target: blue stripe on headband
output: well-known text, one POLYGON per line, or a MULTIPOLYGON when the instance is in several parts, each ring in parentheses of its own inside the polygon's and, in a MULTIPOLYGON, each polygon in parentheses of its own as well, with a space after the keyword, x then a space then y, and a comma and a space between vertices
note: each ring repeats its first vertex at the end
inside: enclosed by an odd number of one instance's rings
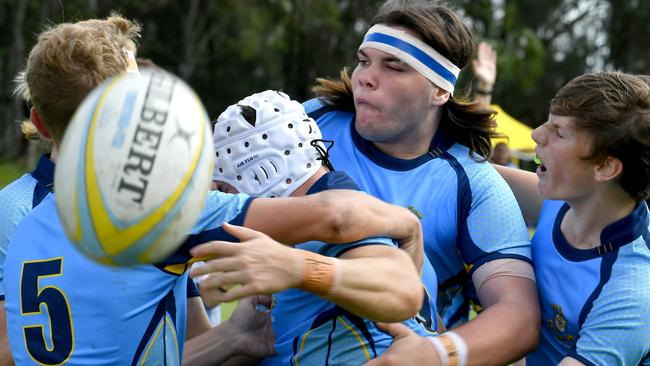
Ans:
POLYGON ((434 72, 452 84, 455 85, 457 77, 437 61, 421 50, 413 45, 398 38, 388 35, 380 33, 373 33, 368 35, 364 38, 364 42, 377 42, 386 44, 401 50, 411 55, 434 72))

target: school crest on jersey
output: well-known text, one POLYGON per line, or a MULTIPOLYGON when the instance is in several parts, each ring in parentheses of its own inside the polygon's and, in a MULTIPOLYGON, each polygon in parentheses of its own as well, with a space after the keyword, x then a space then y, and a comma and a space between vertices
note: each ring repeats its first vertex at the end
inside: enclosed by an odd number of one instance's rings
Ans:
POLYGON ((574 336, 566 332, 567 324, 568 323, 562 309, 560 305, 554 304, 552 306, 554 316, 550 317, 552 318, 547 319, 548 326, 552 329, 556 339, 562 342, 566 342, 571 343, 575 340, 574 336))
POLYGON ((409 205, 407 208, 410 211, 415 215, 421 220, 423 219, 423 214, 418 210, 414 207, 409 205))

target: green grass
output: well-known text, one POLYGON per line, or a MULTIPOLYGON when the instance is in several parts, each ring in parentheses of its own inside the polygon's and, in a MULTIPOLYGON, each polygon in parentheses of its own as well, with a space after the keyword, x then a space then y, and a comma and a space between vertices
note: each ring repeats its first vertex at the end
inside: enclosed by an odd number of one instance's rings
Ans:
POLYGON ((22 175, 27 172, 27 168, 20 164, 13 162, 3 161, 5 162, 0 162, 0 189, 4 188, 8 184, 22 175))
POLYGON ((221 312, 221 320, 224 321, 228 319, 229 318, 236 307, 238 303, 237 301, 233 301, 233 302, 224 303, 220 304, 221 312))

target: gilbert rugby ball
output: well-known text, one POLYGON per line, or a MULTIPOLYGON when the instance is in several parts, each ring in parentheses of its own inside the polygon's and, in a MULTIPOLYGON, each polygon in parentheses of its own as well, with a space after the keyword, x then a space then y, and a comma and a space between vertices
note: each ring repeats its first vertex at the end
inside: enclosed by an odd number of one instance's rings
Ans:
POLYGON ((55 175, 55 192, 57 208, 67 236, 79 250, 96 261, 107 264, 126 265, 157 262, 173 252, 190 232, 202 209, 211 183, 214 155, 206 111, 197 95, 180 78, 161 70, 144 70, 139 74, 123 74, 107 80, 90 93, 76 111, 66 131, 60 148, 55 175))

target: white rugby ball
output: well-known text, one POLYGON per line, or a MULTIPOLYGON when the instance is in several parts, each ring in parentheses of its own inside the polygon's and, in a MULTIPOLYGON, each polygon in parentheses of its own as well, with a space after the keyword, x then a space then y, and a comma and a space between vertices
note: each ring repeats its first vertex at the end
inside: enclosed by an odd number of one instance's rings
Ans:
POLYGON ((214 155, 207 113, 199 98, 190 87, 177 77, 165 71, 149 69, 138 74, 122 74, 106 81, 90 93, 76 111, 65 133, 59 152, 55 174, 55 192, 57 209, 67 235, 80 251, 97 261, 105 264, 128 265, 157 262, 173 252, 189 234, 203 207, 211 182, 214 155))

